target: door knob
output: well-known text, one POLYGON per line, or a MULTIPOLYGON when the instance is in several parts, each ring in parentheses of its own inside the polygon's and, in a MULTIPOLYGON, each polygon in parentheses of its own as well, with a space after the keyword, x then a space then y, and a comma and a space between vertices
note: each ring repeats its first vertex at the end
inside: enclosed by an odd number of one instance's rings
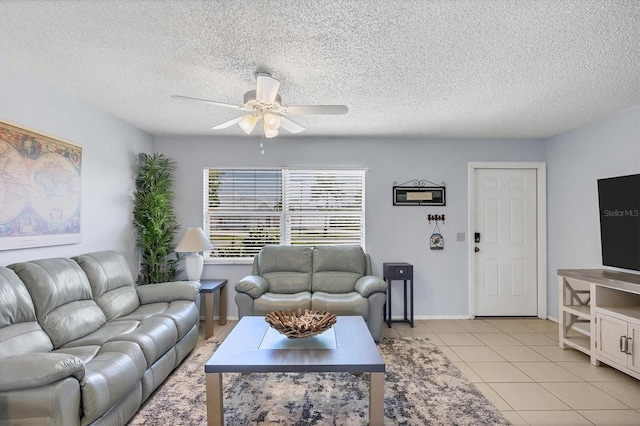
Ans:
POLYGON ((481 250, 477 247, 475 247, 474 249, 474 253, 475 251, 476 253, 480 251, 481 250))

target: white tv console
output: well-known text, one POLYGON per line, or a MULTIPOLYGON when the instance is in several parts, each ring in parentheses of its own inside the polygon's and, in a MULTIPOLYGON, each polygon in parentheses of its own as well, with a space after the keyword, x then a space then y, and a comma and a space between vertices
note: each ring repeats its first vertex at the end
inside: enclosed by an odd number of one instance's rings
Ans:
POLYGON ((597 365, 604 363, 640 380, 640 275, 599 269, 558 269, 559 283, 559 348, 572 347, 590 356, 592 364, 597 365))

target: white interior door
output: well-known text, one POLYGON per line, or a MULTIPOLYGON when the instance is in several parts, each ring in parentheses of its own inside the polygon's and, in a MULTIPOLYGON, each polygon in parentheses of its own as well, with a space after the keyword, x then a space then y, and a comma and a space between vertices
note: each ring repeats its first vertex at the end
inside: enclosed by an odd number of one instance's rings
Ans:
MULTIPOLYGON (((509 168, 505 169, 479 169, 474 169, 474 195, 475 233, 479 233, 479 241, 474 244, 475 268, 475 316, 534 316, 538 315, 537 238, 537 182, 536 169, 509 168)), ((475 239, 475 235, 469 236, 475 239)))

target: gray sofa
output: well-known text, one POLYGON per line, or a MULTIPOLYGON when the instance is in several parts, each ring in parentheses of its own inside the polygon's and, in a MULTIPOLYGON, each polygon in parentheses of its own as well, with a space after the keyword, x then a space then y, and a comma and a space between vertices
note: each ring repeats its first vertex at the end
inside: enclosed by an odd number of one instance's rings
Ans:
POLYGON ((369 255, 365 253, 360 246, 291 246, 267 245, 254 257, 252 275, 245 277, 235 285, 236 294, 235 298, 240 318, 247 315, 265 315, 272 311, 294 309, 309 309, 332 312, 338 315, 359 315, 363 317, 375 341, 379 341, 381 336, 387 285, 381 278, 371 275, 371 264, 369 255))
POLYGON ((151 394, 181 362, 195 346, 198 338, 200 284, 196 282, 173 282, 136 287, 127 263, 122 256, 112 251, 105 251, 69 258, 43 259, 0 267, 0 424, 21 424, 84 425, 93 424, 124 425, 151 394))

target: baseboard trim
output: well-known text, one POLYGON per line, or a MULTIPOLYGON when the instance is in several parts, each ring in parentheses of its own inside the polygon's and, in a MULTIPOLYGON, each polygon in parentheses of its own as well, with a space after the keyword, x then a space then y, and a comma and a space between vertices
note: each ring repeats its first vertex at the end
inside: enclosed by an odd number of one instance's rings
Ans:
MULTIPOLYGON (((473 319, 467 315, 420 315, 418 316, 414 316, 414 320, 468 320, 473 319)), ((235 321, 239 320, 239 316, 227 316, 227 320, 235 321)), ((548 316, 547 319, 554 322, 559 323, 558 319, 550 316, 548 316)), ((392 317, 393 321, 401 321, 405 319, 402 317, 392 317)), ((200 321, 205 321, 205 317, 200 315, 200 321)), ((219 316, 214 316, 214 321, 219 321, 219 316)), ((531 317, 532 320, 538 317, 531 317)), ((485 318, 492 318, 490 317, 482 317, 485 318)), ((506 318, 504 317, 498 317, 501 318, 506 318)))

